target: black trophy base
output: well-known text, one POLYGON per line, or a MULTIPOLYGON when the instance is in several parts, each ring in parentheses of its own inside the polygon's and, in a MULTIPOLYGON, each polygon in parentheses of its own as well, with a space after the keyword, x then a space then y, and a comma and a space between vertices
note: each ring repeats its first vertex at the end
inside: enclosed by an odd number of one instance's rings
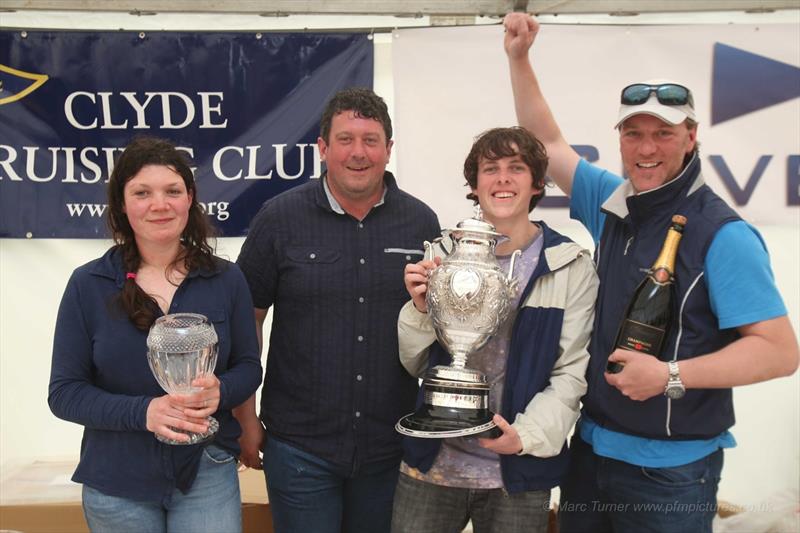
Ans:
POLYGON ((469 436, 484 438, 496 438, 503 434, 492 420, 494 415, 491 411, 484 409, 470 409, 424 405, 415 412, 405 416, 399 420, 394 429, 403 435, 420 438, 449 438, 469 436))

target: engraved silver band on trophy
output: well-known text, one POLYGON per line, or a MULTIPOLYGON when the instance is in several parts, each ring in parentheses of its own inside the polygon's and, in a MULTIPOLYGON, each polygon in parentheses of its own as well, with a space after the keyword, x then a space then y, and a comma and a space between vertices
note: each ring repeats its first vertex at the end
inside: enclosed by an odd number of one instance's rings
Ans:
POLYGON ((471 409, 484 409, 488 408, 488 397, 484 395, 453 393, 446 393, 426 390, 424 393, 424 399, 425 403, 448 407, 453 407, 471 409))
MULTIPOLYGON (((151 327, 147 339, 148 350, 147 355, 149 365, 159 385, 169 394, 189 394, 201 390, 191 385, 195 379, 205 374, 213 373, 217 358, 218 338, 213 326, 204 315, 189 313, 177 313, 163 316, 157 319, 151 327)), ((189 436, 189 441, 185 442, 175 440, 156 434, 158 441, 174 445, 185 445, 201 443, 211 439, 219 429, 218 421, 209 415, 207 432, 195 433, 175 428, 171 428, 175 431, 189 436)))
POLYGON ((436 366, 428 371, 423 380, 423 405, 415 412, 401 418, 395 426, 397 431, 408 436, 427 438, 444 438, 474 435, 492 430, 495 426, 492 412, 488 409, 490 387, 483 372, 467 367, 468 356, 485 345, 508 315, 516 288, 516 283, 513 278, 514 262, 521 252, 517 250, 512 254, 508 274, 502 272, 494 254, 497 239, 503 235, 496 232, 494 226, 484 221, 479 206, 474 217, 459 222, 456 228, 443 230, 443 236, 431 243, 425 242, 426 258, 433 260, 433 246, 438 245, 445 255, 440 265, 429 273, 426 302, 437 339, 442 347, 452 356, 452 363, 447 366, 436 366), (448 253, 441 241, 447 236, 454 245, 448 253))

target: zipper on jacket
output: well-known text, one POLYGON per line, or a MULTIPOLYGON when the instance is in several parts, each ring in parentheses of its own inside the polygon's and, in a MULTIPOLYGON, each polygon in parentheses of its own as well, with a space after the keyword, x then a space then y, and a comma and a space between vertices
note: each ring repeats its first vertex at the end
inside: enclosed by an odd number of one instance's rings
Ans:
MULTIPOLYGON (((691 293, 694 289, 699 281, 704 276, 704 272, 701 272, 690 285, 681 302, 678 320, 678 329, 672 358, 671 361, 677 361, 678 352, 683 330, 682 320, 684 312, 685 305, 691 293)), ((666 435, 671 437, 671 406, 672 400, 668 397, 667 402, 666 424, 665 425, 666 435)))
POLYGON ((666 423, 665 427, 666 433, 666 435, 671 437, 671 431, 670 427, 671 419, 671 408, 672 400, 671 398, 667 398, 667 404, 666 423))
POLYGON ((627 256, 629 249, 634 239, 634 236, 632 236, 628 238, 624 249, 623 255, 626 256, 627 256))

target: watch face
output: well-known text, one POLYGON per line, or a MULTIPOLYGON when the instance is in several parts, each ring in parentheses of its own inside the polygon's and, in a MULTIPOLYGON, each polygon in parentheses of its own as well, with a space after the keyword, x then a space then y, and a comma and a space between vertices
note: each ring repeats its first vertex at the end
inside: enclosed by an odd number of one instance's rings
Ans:
POLYGON ((669 386, 665 392, 666 396, 671 399, 678 399, 682 398, 685 394, 685 388, 681 386, 669 386))

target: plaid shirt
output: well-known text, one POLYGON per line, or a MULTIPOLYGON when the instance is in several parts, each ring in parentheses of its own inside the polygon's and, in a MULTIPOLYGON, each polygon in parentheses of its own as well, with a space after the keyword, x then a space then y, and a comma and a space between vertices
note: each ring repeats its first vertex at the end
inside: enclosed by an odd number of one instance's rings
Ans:
POLYGON ((400 439, 393 426, 399 418, 414 409, 417 380, 405 371, 398 360, 397 319, 401 307, 409 298, 403 283, 404 265, 422 259, 422 242, 439 236, 438 218, 428 206, 399 189, 392 174, 387 172, 384 177, 386 188, 383 199, 360 221, 344 213, 328 192, 323 178, 297 187, 268 201, 255 217, 238 260, 250 286, 255 308, 265 309, 274 306, 265 381, 261 402, 261 417, 270 435, 328 461, 356 469, 362 464, 401 456, 400 439))

